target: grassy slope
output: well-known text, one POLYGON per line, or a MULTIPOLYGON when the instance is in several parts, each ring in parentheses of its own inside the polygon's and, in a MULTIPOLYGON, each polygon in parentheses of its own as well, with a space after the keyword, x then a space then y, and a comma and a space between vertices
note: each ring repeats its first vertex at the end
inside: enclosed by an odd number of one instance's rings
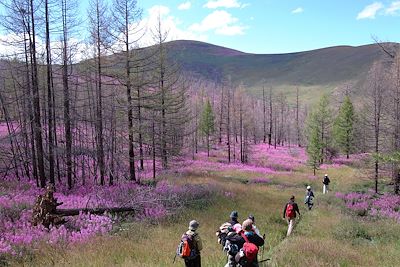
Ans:
POLYGON ((368 45, 356 47, 344 46, 340 46, 295 53, 281 54, 248 54, 226 48, 200 42, 190 41, 177 41, 168 43, 172 55, 183 65, 185 70, 191 70, 200 73, 208 79, 214 79, 229 75, 235 83, 243 82, 246 88, 260 86, 263 80, 267 81, 269 84, 280 85, 323 86, 342 83, 345 81, 363 79, 374 61, 378 59, 382 58, 383 54, 380 48, 375 45, 368 45))
MULTIPOLYGON (((111 237, 103 237, 88 244, 63 249, 44 246, 34 259, 25 259, 32 264, 46 266, 54 265, 63 266, 173 266, 172 261, 177 243, 189 220, 195 218, 200 221, 201 226, 199 231, 204 241, 203 266, 223 266, 225 259, 214 233, 218 226, 227 219, 229 212, 234 209, 238 210, 242 220, 247 214, 252 213, 256 216, 257 224, 260 230, 267 233, 267 245, 263 256, 273 258, 268 266, 396 266, 396 259, 400 254, 400 225, 387 220, 371 221, 355 218, 341 209, 342 204, 332 195, 323 197, 320 193, 320 181, 316 180, 310 183, 316 188, 316 206, 312 212, 306 212, 303 204, 299 206, 304 215, 291 237, 285 239, 286 224, 281 217, 282 207, 289 195, 295 194, 300 205, 304 192, 304 184, 311 182, 305 178, 309 170, 301 169, 289 176, 277 176, 273 178, 273 185, 247 185, 242 183, 243 178, 253 174, 239 173, 215 172, 204 175, 174 179, 179 183, 217 183, 225 191, 234 193, 233 199, 220 196, 212 206, 192 209, 181 215, 161 224, 126 224, 122 226, 123 230, 111 237)), ((328 171, 333 179, 332 190, 347 190, 355 185, 364 182, 358 180, 360 176, 357 170, 346 167, 328 171)), ((181 259, 177 259, 177 266, 183 266, 181 259)))

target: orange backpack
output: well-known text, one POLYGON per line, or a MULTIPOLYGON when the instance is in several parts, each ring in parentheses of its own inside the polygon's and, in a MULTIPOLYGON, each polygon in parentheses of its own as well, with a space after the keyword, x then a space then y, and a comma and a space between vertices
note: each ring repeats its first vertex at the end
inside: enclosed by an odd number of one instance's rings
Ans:
POLYGON ((192 239, 193 237, 186 234, 183 234, 180 242, 178 246, 176 254, 180 257, 184 259, 192 259, 196 257, 197 255, 197 253, 195 249, 194 248, 193 240, 192 239))

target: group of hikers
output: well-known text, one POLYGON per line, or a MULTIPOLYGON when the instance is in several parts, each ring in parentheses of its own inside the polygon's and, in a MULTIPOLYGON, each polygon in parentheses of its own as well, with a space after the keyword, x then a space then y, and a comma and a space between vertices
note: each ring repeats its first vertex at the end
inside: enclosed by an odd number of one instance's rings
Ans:
MULTIPOLYGON (((222 249, 227 255, 227 262, 225 267, 258 267, 260 262, 269 260, 265 259, 258 260, 258 253, 261 247, 263 247, 265 242, 265 234, 261 235, 259 230, 256 226, 255 221, 255 217, 251 215, 240 225, 238 211, 232 211, 227 222, 223 223, 219 228, 216 233, 218 239, 218 243, 222 245, 222 249)), ((197 232, 200 223, 195 220, 189 222, 189 229, 182 235, 181 240, 178 246, 176 254, 185 260, 185 267, 201 267, 201 251, 203 248, 202 240, 197 232)), ((300 217, 300 211, 298 205, 295 201, 295 196, 291 196, 283 211, 283 219, 287 221, 288 225, 287 236, 291 234, 295 224, 297 213, 300 217)), ((307 186, 306 196, 304 202, 310 211, 314 204, 314 195, 311 186, 307 186)), ((330 180, 326 173, 323 179, 323 194, 328 193, 330 180)))

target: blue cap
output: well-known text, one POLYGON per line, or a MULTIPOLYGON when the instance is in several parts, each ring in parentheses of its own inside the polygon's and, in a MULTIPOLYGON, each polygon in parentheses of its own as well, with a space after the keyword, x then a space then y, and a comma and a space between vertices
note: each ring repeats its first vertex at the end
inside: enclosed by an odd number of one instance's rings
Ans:
POLYGON ((238 212, 236 211, 232 211, 230 215, 230 218, 235 219, 239 218, 238 217, 238 212))

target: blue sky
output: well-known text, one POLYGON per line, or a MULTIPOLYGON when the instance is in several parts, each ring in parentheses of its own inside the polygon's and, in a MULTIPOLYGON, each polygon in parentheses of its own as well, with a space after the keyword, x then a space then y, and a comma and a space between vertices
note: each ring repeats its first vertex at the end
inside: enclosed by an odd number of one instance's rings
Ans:
MULTIPOLYGON (((379 40, 385 41, 400 42, 400 0, 237 0, 137 0, 139 6, 143 9, 142 26, 150 28, 156 24, 158 16, 162 17, 163 27, 169 29, 169 40, 178 39, 189 39, 203 41, 251 53, 282 53, 302 51, 338 45, 351 45, 355 46, 373 43, 372 36, 376 36, 379 40)), ((89 0, 79 0, 81 17, 86 17, 89 0)), ((140 45, 144 46, 152 44, 152 37, 148 34, 142 38, 140 45)), ((13 51, 12 47, 8 47, 0 42, 0 51, 13 51)), ((8 36, 4 36, 0 30, 0 39, 7 40, 8 36)), ((104 0, 110 3, 113 0, 104 0)), ((87 28, 82 24, 82 29, 87 28)), ((86 35, 81 33, 81 37, 86 35)))
POLYGON ((371 43, 373 35, 384 41, 400 42, 400 1, 338 0, 200 0, 170 0, 166 1, 156 0, 138 0, 138 5, 144 9, 144 18, 148 18, 159 12, 170 30, 171 39, 197 39, 247 52, 260 53, 282 53, 307 50, 336 45, 361 45, 371 43))

